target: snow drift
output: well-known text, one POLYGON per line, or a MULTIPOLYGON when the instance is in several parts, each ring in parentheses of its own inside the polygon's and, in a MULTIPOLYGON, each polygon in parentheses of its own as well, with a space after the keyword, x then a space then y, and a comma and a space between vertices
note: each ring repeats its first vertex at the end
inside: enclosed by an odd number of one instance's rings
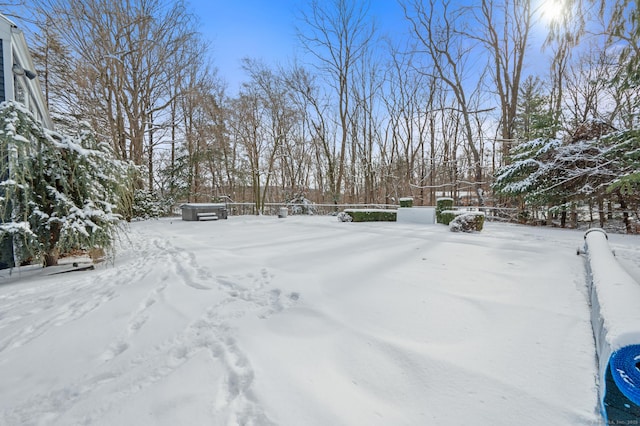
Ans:
MULTIPOLYGON (((451 233, 447 227, 386 222, 342 223, 334 217, 230 217, 225 221, 190 222, 176 219, 133 222, 114 263, 102 263, 94 271, 47 275, 47 269, 0 271, 0 425, 129 425, 143 426, 186 425, 308 425, 446 425, 451 424, 552 426, 599 425, 597 373, 583 258, 574 255, 584 232, 488 223, 482 233, 451 233)), ((640 275, 640 243, 636 236, 611 235, 618 257, 640 275)))

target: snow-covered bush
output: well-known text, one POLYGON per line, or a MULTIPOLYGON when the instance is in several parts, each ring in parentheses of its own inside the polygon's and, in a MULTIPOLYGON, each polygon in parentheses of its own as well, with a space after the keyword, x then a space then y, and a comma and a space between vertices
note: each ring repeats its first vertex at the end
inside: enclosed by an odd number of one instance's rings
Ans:
POLYGON ((352 222, 353 220, 353 219, 348 213, 344 212, 339 212, 337 215, 337 217, 338 221, 343 222, 352 222))
POLYGON ((75 249, 88 250, 94 248, 110 249, 117 231, 120 217, 116 212, 120 199, 123 182, 129 174, 127 165, 115 159, 108 144, 98 142, 87 124, 81 124, 77 135, 67 136, 44 128, 27 109, 19 104, 8 102, 0 105, 0 221, 0 242, 9 240, 15 251, 14 257, 19 263, 26 259, 42 259, 45 265, 55 265, 59 255, 75 249))
POLYGON ((436 200, 436 222, 441 223, 448 224, 449 222, 442 221, 441 213, 446 210, 450 210, 453 208, 453 204, 454 200, 448 197, 441 197, 436 200))
POLYGON ((404 197, 399 199, 399 203, 400 207, 404 207, 408 208, 413 206, 413 198, 411 197, 404 197))
POLYGON ((449 222, 449 227, 452 232, 467 232, 482 231, 484 222, 484 214, 479 212, 466 212, 458 215, 449 222))
POLYGON ((134 219, 155 219, 167 215, 172 204, 173 204, 171 200, 167 200, 160 197, 154 191, 138 189, 134 193, 134 197, 132 209, 132 215, 134 219))
POLYGON ((462 214, 458 211, 454 210, 442 210, 444 211, 440 211, 439 220, 438 218, 437 222, 445 225, 449 225, 453 219, 454 220, 459 214, 462 214))
POLYGON ((293 215, 313 215, 317 214, 317 209, 312 201, 308 200, 303 194, 298 194, 288 201, 287 205, 293 215))

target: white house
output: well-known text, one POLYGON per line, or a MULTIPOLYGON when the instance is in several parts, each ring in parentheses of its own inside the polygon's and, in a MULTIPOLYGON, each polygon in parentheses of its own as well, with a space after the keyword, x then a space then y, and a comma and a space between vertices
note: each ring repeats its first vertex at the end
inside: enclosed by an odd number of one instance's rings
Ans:
MULTIPOLYGON (((53 129, 53 125, 48 110, 47 106, 23 32, 9 19, 0 13, 0 102, 9 101, 15 101, 25 105, 46 128, 53 129)), ((4 239, 0 244, 0 269, 14 267, 12 240, 4 239)), ((6 160, 4 152, 0 157, 0 163, 6 160)), ((0 181, 4 181, 9 176, 0 176, 0 181)), ((4 217, 0 217, 0 223, 8 219, 4 217)), ((4 192, 0 187, 0 197, 4 192)))
POLYGON ((8 18, 0 13, 0 102, 9 101, 16 101, 25 105, 46 128, 53 128, 46 103, 23 32, 8 18))

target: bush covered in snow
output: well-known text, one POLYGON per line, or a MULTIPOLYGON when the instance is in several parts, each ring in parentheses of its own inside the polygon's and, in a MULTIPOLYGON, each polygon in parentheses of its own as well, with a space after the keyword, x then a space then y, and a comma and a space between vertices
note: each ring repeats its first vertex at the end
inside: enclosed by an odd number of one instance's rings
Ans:
POLYGON ((317 209, 312 201, 308 200, 303 194, 298 194, 288 201, 287 205, 293 215, 313 215, 317 214, 317 209))
POLYGON ((348 213, 344 212, 339 212, 337 215, 337 217, 338 221, 343 222, 352 222, 353 220, 353 219, 348 213))
POLYGON ((457 215, 450 221, 449 225, 451 232, 467 232, 482 231, 485 217, 483 213, 477 212, 465 212, 457 215))
POLYGON ((413 206, 413 198, 409 197, 404 197, 399 199, 399 203, 400 207, 404 207, 408 208, 413 206))
POLYGON ((441 216, 443 211, 450 210, 453 208, 453 204, 454 200, 452 198, 444 197, 436 199, 436 222, 439 223, 448 224, 451 219, 450 217, 448 221, 443 221, 441 216))
POLYGON ((437 222, 445 225, 449 225, 453 219, 454 220, 459 214, 462 214, 458 211, 454 210, 444 210, 440 212, 439 218, 437 222))
POLYGON ((134 194, 132 209, 132 217, 135 219, 155 219, 167 215, 172 205, 172 200, 168 200, 160 197, 156 192, 142 189, 137 189, 134 194))
POLYGON ((27 259, 42 259, 45 265, 56 264, 59 255, 75 249, 110 248, 118 228, 120 217, 116 212, 121 201, 121 189, 130 186, 124 182, 131 174, 128 165, 115 159, 108 144, 99 142, 86 124, 81 124, 76 135, 68 136, 44 128, 25 107, 15 103, 2 103, 0 109, 0 240, 15 249, 14 257, 19 263, 27 259))

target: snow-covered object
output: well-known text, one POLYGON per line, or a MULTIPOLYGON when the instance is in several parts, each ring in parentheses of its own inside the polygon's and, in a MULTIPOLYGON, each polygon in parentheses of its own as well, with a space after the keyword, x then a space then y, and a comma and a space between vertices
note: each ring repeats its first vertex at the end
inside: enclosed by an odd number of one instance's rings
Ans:
POLYGON ((317 214, 317 209, 313 202, 309 200, 303 195, 298 195, 292 199, 287 202, 288 211, 290 208, 291 214, 296 215, 304 214, 305 215, 312 215, 317 214))
POLYGON ((637 412, 640 405, 640 371, 638 367, 640 360, 640 286, 618 262, 609 246, 606 231, 596 228, 585 232, 585 249, 589 274, 592 325, 596 342, 599 372, 599 391, 600 409, 606 421, 616 421, 612 417, 611 412, 637 412), (618 390, 627 400, 619 407, 615 407, 610 397, 612 393, 618 394, 618 390), (612 380, 607 380, 609 370, 612 380))
POLYGON ((463 212, 455 211, 456 215, 454 219, 449 222, 449 227, 452 232, 468 232, 481 231, 483 227, 484 221, 484 212, 463 212))
POLYGON ((353 219, 348 213, 344 212, 339 212, 337 216, 338 221, 343 222, 352 222, 353 220, 353 219))
POLYGON ((397 222, 400 223, 436 224, 435 215, 435 207, 413 207, 409 208, 401 207, 397 209, 397 222))

